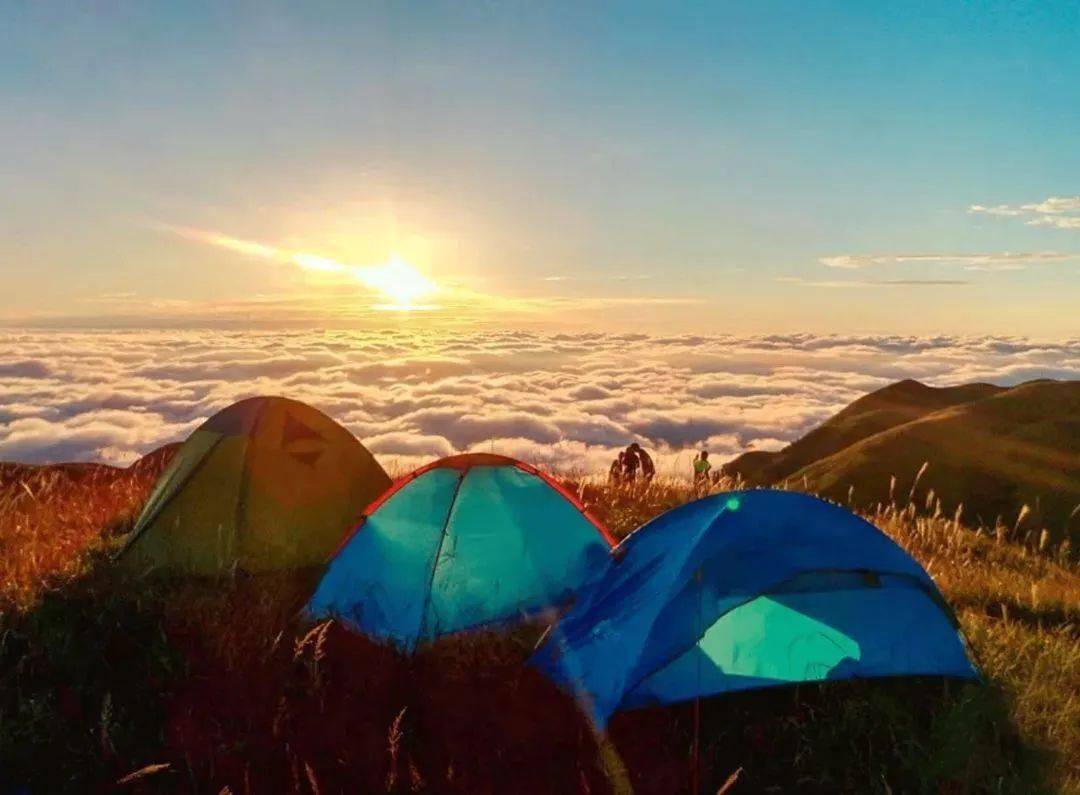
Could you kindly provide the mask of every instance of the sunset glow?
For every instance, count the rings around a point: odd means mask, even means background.
[[[437,292],[437,286],[414,267],[396,257],[392,257],[388,262],[376,266],[356,268],[352,271],[357,279],[366,285],[380,292],[393,302],[388,304],[378,304],[375,308],[394,310],[413,310],[433,308],[429,305],[418,304],[417,301],[431,296]]]
[[[309,252],[285,250],[265,243],[240,239],[212,231],[159,224],[160,228],[190,240],[215,246],[244,255],[293,264],[307,272],[333,274],[340,274],[369,288],[383,300],[372,305],[373,309],[395,311],[409,311],[433,309],[434,305],[420,302],[434,296],[439,289],[435,282],[396,255],[392,255],[384,262],[373,265],[360,265],[350,264]]]

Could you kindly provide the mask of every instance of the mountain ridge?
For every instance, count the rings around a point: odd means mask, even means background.
[[[1068,535],[1078,530],[1077,508],[1080,504],[1080,382],[1041,379],[1006,388],[984,383],[938,388],[907,379],[862,397],[800,439],[774,453],[750,452],[725,465],[724,472],[755,486],[790,484],[860,508],[913,496],[926,502],[931,488],[944,513],[961,512],[963,518],[978,525],[1014,524],[1026,504],[1030,524],[1048,528],[1054,534]]]

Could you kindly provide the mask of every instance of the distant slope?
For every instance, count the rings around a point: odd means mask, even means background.
[[[982,383],[946,388],[934,388],[910,379],[892,384],[860,398],[805,436],[777,452],[751,451],[724,465],[725,474],[738,475],[749,484],[757,486],[773,484],[789,477],[801,469],[878,433],[928,415],[939,410],[968,403],[1003,392],[1004,388]]]
[[[19,480],[25,481],[37,474],[48,471],[73,482],[94,478],[107,478],[112,475],[148,476],[155,479],[165,468],[181,444],[171,443],[158,448],[137,460],[127,467],[116,467],[105,464],[79,462],[75,463],[46,464],[40,465],[9,462],[0,462],[0,486]]]
[[[1035,512],[1026,526],[1046,527],[1058,536],[1080,527],[1080,516],[1070,516],[1080,501],[1080,382],[1037,381],[1004,390],[993,388],[989,396],[934,411],[867,436],[789,474],[788,481],[839,501],[847,501],[850,488],[855,506],[864,507],[889,500],[890,478],[897,476],[896,500],[906,502],[918,469],[925,463],[929,465],[919,484],[916,500],[923,500],[931,487],[946,513],[952,513],[962,502],[968,523],[992,525],[999,515],[1010,526],[1025,503]]]

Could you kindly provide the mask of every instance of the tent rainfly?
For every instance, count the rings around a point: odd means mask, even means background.
[[[366,511],[358,527],[336,553],[306,610],[314,618],[334,617],[368,636],[411,650],[420,641],[463,630],[509,623],[566,603],[583,583],[607,566],[612,540],[606,529],[589,516],[574,497],[533,467],[510,458],[486,454],[467,454],[441,459],[406,476]]]
[[[551,629],[531,662],[581,699],[601,727],[619,709],[673,703],[727,692],[814,681],[914,675],[977,678],[953,615],[931,578],[906,552],[874,526],[841,507],[802,493],[756,490],[710,496],[664,513],[629,536],[614,550],[607,573],[581,592],[573,608]]]
[[[258,397],[241,401],[212,416],[187,439],[158,480],[120,556],[124,563],[137,569],[212,576],[237,569],[252,572],[299,568],[323,563],[364,507],[390,486],[390,478],[353,434],[325,415],[302,403],[278,397]]]

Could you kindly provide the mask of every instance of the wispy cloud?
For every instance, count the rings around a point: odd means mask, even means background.
[[[387,303],[373,305],[378,309],[427,309],[432,307],[418,302],[438,292],[438,286],[412,265],[392,256],[385,262],[373,265],[359,265],[346,263],[311,252],[287,250],[262,242],[240,239],[214,231],[158,223],[155,227],[188,240],[218,247],[246,256],[295,265],[306,271],[339,275],[365,286]]]
[[[875,280],[861,279],[839,280],[811,280],[793,276],[782,276],[774,280],[781,283],[788,283],[811,287],[840,289],[859,288],[905,286],[951,286],[966,285],[970,283],[966,280],[950,279],[881,279]]]
[[[853,254],[838,254],[820,258],[818,262],[830,268],[842,270],[858,270],[896,266],[918,266],[958,268],[973,272],[996,272],[1021,271],[1037,265],[1080,261],[1080,252],[1051,250],[1021,251],[1006,250],[985,252],[917,252]],[[1046,226],[1064,229],[1080,229],[1080,196],[1066,197],[1050,197],[1042,201],[1022,204],[973,204],[968,207],[968,213],[1010,218],[1023,218],[1028,226]],[[932,279],[891,279],[873,283],[882,284],[937,284],[964,283],[960,280]]]
[[[972,214],[980,214],[1012,218],[1024,218],[1027,226],[1042,226],[1060,229],[1080,230],[1080,196],[1052,196],[1042,201],[1022,204],[1002,204],[992,205],[974,204],[969,206],[968,212]]]
[[[1061,229],[1080,229],[1080,216],[1045,216],[1032,219],[1025,223],[1029,226],[1046,226]]]
[[[1018,206],[1003,204],[989,206],[976,204],[969,206],[968,211],[971,214],[983,214],[1007,217],[1013,217],[1020,216],[1025,214],[1025,210]]]
[[[127,292],[120,292],[104,293],[84,299],[88,302],[95,303],[104,303],[127,302],[137,299],[137,293],[129,291]]]
[[[890,280],[881,280],[869,282],[870,284],[886,286],[931,286],[954,285],[965,285],[971,283],[966,280],[948,279],[892,279]]]
[[[1032,263],[1057,262],[1080,259],[1080,254],[1067,252],[1050,251],[1018,252],[1005,251],[1001,252],[967,253],[912,253],[890,254],[853,254],[828,256],[820,259],[821,264],[832,268],[854,270],[879,266],[913,264],[925,264],[949,266],[960,266],[974,270],[981,269],[1021,269]]]
[[[588,281],[601,282],[605,281],[614,282],[626,282],[647,281],[655,278],[650,274],[583,275],[554,274],[542,277],[542,281],[553,282],[576,281]]]
[[[1040,202],[1029,203],[1014,205],[1007,204],[989,205],[974,204],[969,206],[969,212],[975,214],[979,213],[1004,216],[1018,216],[1028,214],[1053,214],[1080,213],[1080,196],[1070,196],[1066,197],[1050,197]]]

